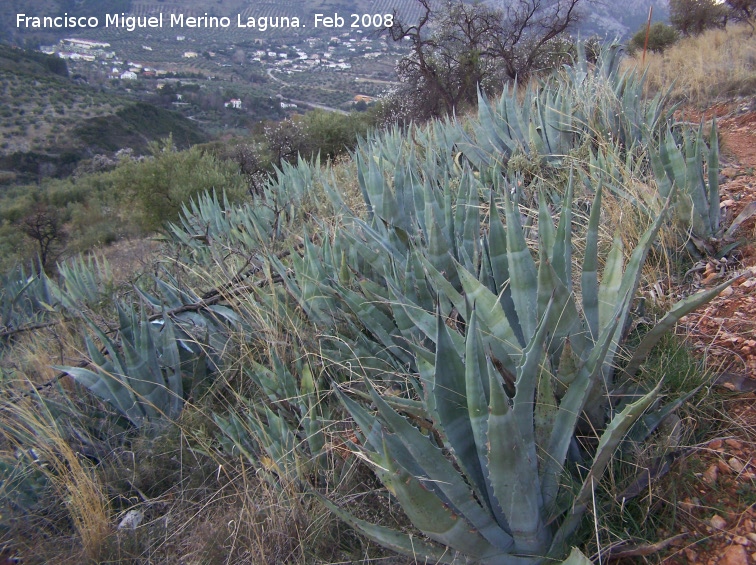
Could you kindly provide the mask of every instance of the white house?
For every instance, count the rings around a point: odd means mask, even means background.
[[[229,101],[224,103],[224,105],[226,108],[230,107],[234,109],[241,109],[242,107],[242,101],[239,99],[234,98]]]
[[[138,78],[136,73],[132,71],[125,71],[120,75],[120,79],[123,80],[137,80],[137,77]]]

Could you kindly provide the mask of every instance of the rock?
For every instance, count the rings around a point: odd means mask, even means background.
[[[723,442],[721,439],[716,439],[714,440],[713,440],[708,443],[708,447],[713,450],[718,450],[722,448]]]
[[[698,558],[698,557],[697,553],[693,550],[689,548],[683,551],[683,552],[688,559],[690,564],[691,563],[696,563]]]
[[[119,524],[117,528],[118,530],[122,530],[126,529],[133,530],[137,528],[142,521],[144,517],[143,511],[136,509],[132,509],[127,512],[124,517]]]
[[[718,515],[714,515],[709,521],[709,523],[714,529],[721,530],[725,529],[727,527],[727,523],[725,519]]]
[[[738,170],[737,169],[732,167],[729,167],[722,170],[721,173],[724,177],[728,178],[732,178],[736,176],[738,174]]]
[[[752,542],[756,543],[756,533],[752,532],[748,532],[745,537],[747,538]]]
[[[731,286],[726,288],[719,294],[724,297],[728,297],[734,293],[734,291]]]
[[[732,457],[728,462],[729,466],[737,473],[741,473],[744,469],[745,467],[743,463],[741,461],[734,457]]]
[[[742,546],[746,546],[746,547],[750,545],[750,541],[746,537],[738,535],[734,535],[732,539],[734,543],[736,543]]]
[[[707,484],[711,486],[715,486],[718,476],[719,470],[717,465],[712,465],[702,474],[703,481]]]
[[[732,471],[731,467],[724,461],[722,460],[718,460],[717,462],[717,466],[719,470],[722,474],[730,474]]]
[[[724,552],[717,565],[748,565],[748,556],[743,546],[739,545],[729,545]]]
[[[679,503],[679,507],[683,510],[687,512],[691,512],[700,505],[700,500],[697,498],[689,499],[691,498],[686,498]]]
[[[703,284],[708,284],[720,277],[719,273],[717,272],[713,272],[703,278],[702,283]]]

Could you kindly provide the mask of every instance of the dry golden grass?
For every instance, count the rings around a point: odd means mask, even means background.
[[[647,53],[645,68],[641,66],[640,54],[627,60],[626,65],[648,69],[647,91],[651,94],[666,90],[674,83],[671,95],[674,100],[685,101],[702,107],[720,96],[734,96],[751,94],[756,91],[756,37],[747,25],[733,25],[724,30],[710,30],[698,36],[684,38],[661,54]]]
[[[54,487],[68,514],[76,532],[84,556],[91,561],[98,561],[110,531],[109,506],[102,486],[91,468],[85,464],[66,439],[55,418],[44,405],[31,399],[25,399],[15,402],[5,402],[0,419],[0,436],[4,448],[27,450],[29,445],[33,445],[35,460],[32,464],[38,467]]]

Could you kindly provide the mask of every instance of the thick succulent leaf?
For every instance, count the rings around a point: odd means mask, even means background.
[[[490,402],[488,424],[488,477],[501,510],[509,523],[509,529],[515,541],[515,550],[533,554],[543,553],[548,541],[548,532],[541,518],[541,496],[538,478],[537,461],[523,437],[514,412],[510,407],[508,399],[498,379],[489,371]]]
[[[383,461],[386,466],[386,472],[380,474],[382,482],[397,499],[412,523],[428,537],[468,556],[478,560],[505,553],[488,542],[480,533],[473,529],[468,521],[463,516],[456,514],[442,502],[439,498],[414,476],[398,465],[390,456]]]
[[[466,313],[467,304],[463,295],[449,282],[448,277],[437,270],[426,257],[418,256],[421,262],[425,271],[428,281],[433,289],[438,295],[442,313],[447,314],[451,309],[447,310],[449,304],[465,317]]]
[[[625,447],[629,448],[646,440],[653,434],[664,421],[689,400],[700,390],[701,385],[686,394],[677,398],[660,408],[649,409],[642,417],[638,419],[628,432],[625,439]]]
[[[494,192],[492,189],[490,201],[489,236],[489,255],[493,274],[500,303],[518,339],[519,347],[524,347],[525,342],[512,297],[507,252],[507,236],[499,214],[498,208],[494,200]]]
[[[536,308],[536,298],[537,276],[535,263],[526,242],[520,220],[520,215],[505,190],[506,204],[507,234],[507,253],[513,303],[526,341],[530,340],[534,334],[537,323]]]
[[[446,439],[458,463],[480,497],[486,492],[485,479],[479,460],[466,400],[465,367],[445,324],[441,316],[437,316],[437,329],[435,371],[434,380],[431,390],[434,406],[432,413],[437,429]]]
[[[327,498],[319,493],[313,491],[324,506],[345,522],[356,529],[376,543],[404,555],[417,559],[422,559],[430,562],[448,564],[458,563],[457,557],[449,551],[448,547],[387,527],[373,524],[358,518],[337,506]]]
[[[566,337],[571,335],[578,345],[576,349],[581,352],[583,329],[573,294],[562,281],[546,257],[543,257],[539,266],[538,275],[538,317],[546,316],[550,303],[552,306],[547,318],[542,322],[549,330],[548,351],[552,354],[558,353],[559,348]]]
[[[472,258],[476,255],[477,247],[477,243],[480,233],[480,215],[479,211],[480,205],[479,201],[477,184],[469,168],[466,168],[462,178],[457,205],[459,208],[462,195],[466,198],[462,202],[463,219],[462,236],[462,244],[461,248],[464,249],[468,257]]]
[[[709,142],[709,152],[707,160],[708,178],[708,200],[709,218],[712,234],[718,235],[720,228],[720,206],[719,183],[719,142],[716,117],[712,121]]]
[[[84,386],[94,394],[115,407],[136,427],[140,427],[147,416],[133,392],[128,388],[124,386],[122,380],[104,371],[95,372],[87,369],[77,367],[55,366],[54,368],[68,374],[76,381]]]
[[[642,275],[642,268],[648,253],[651,248],[661,226],[664,222],[671,203],[676,195],[676,187],[673,186],[663,208],[655,219],[653,223],[643,234],[632,252],[622,279],[620,294],[626,297],[622,302],[625,306],[619,312],[619,322],[612,340],[609,351],[604,361],[604,376],[609,379],[613,371],[615,353],[621,341],[621,334],[630,313],[630,306],[635,295]],[[612,383],[608,381],[607,386],[611,387]]]
[[[746,205],[737,217],[731,223],[724,235],[726,239],[731,238],[740,225],[751,217],[756,215],[756,202],[753,201]]]
[[[552,265],[562,282],[567,288],[570,293],[572,289],[572,209],[574,178],[573,170],[571,168],[569,176],[568,187],[562,205],[562,210],[551,256]]]
[[[624,373],[631,378],[636,374],[641,365],[653,348],[666,333],[684,316],[693,311],[702,305],[707,303],[736,281],[739,277],[735,277],[711,289],[703,291],[687,297],[675,303],[659,322],[648,332],[644,336],[641,342],[634,351],[633,356],[624,369]]]
[[[522,352],[516,335],[497,297],[462,266],[458,264],[458,274],[467,299],[475,304],[476,310],[481,321],[489,331],[484,335],[484,342],[491,347],[496,356],[510,373],[514,373]]]
[[[541,450],[548,445],[553,428],[554,429],[556,418],[558,411],[558,405],[554,390],[553,382],[554,378],[549,369],[550,364],[545,362],[541,368],[536,391],[534,413],[534,434],[536,447]],[[543,471],[543,465],[539,465],[539,469]]]
[[[513,402],[513,410],[524,445],[524,455],[531,464],[529,471],[537,476],[538,472],[534,425],[534,411],[535,395],[538,379],[545,362],[546,352],[545,353],[546,340],[552,328],[549,323],[554,306],[554,302],[550,301],[544,314],[540,321],[535,334],[525,350],[516,371],[516,391]],[[540,489],[538,489],[539,507],[541,502]]]
[[[614,320],[604,328],[588,358],[579,366],[576,376],[560,403],[554,426],[544,457],[542,487],[544,508],[550,508],[555,503],[559,488],[559,480],[578,419],[582,413],[590,391],[601,375],[601,367],[610,349],[623,309],[627,307],[630,298],[626,295],[616,308]]]
[[[601,204],[603,184],[602,177],[600,177],[591,209],[586,237],[585,253],[581,275],[581,290],[583,310],[592,339],[597,340],[599,333],[598,273],[598,231],[601,214]]]
[[[430,205],[426,202],[426,221],[429,221],[428,229],[429,233],[428,250],[428,258],[433,266],[443,275],[447,278],[452,285],[457,286],[458,282],[452,258],[453,256],[453,249],[452,244],[442,226],[440,209],[434,203]]]
[[[589,559],[577,548],[573,547],[570,554],[567,559],[563,561],[560,565],[593,565],[590,559]]]
[[[545,254],[551,261],[556,237],[556,232],[546,198],[545,190],[542,189],[538,191],[539,203],[538,228],[539,244],[539,251]]]
[[[429,437],[423,434],[398,414],[370,387],[371,396],[387,426],[401,441],[423,471],[422,475],[415,475],[414,478],[427,487],[432,484],[442,491],[454,510],[468,520],[477,531],[492,544],[502,550],[509,550],[513,545],[512,538],[496,523],[488,508],[482,507],[463,478],[437,446],[432,445]]]
[[[573,503],[572,508],[554,537],[554,547],[558,547],[566,538],[572,534],[579,524],[590,500],[592,494],[620,443],[632,426],[643,414],[655,400],[661,388],[662,382],[659,382],[654,389],[637,401],[626,406],[621,413],[615,416],[601,435],[591,466]]]
[[[618,233],[616,233],[614,239],[612,247],[606,261],[598,291],[599,333],[609,324],[614,315],[619,299],[622,284],[623,266],[623,250],[622,241]]]
[[[358,294],[342,287],[339,292],[346,303],[356,316],[365,326],[366,330],[372,334],[394,355],[404,363],[410,363],[411,359],[407,352],[397,345],[392,337],[397,331],[395,323],[373,303],[366,300]]]
[[[713,237],[710,221],[709,208],[709,196],[703,176],[702,161],[702,148],[704,144],[702,136],[702,124],[695,139],[688,137],[685,141],[685,162],[686,168],[685,177],[684,192],[691,200],[693,207],[693,214],[691,218],[693,233],[704,238]]]
[[[467,404],[474,438],[478,454],[478,458],[482,469],[487,469],[489,460],[488,423],[490,400],[491,365],[485,355],[477,321],[476,309],[472,313],[468,323],[465,359],[465,373]],[[494,495],[490,478],[486,477],[486,491],[488,504],[498,523],[506,527],[507,521]]]

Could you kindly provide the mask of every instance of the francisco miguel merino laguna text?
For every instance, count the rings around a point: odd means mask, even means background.
[[[104,27],[111,28],[120,28],[129,31],[144,28],[164,28],[164,21],[172,28],[230,28],[232,21],[230,17],[209,16],[206,12],[203,16],[186,16],[182,14],[169,14],[169,18],[164,18],[163,13],[153,16],[129,16],[122,14],[105,14]],[[100,27],[99,17],[72,16],[65,12],[63,16],[48,16],[40,17],[17,13],[16,28],[42,29],[83,28],[95,28]],[[260,31],[264,31],[269,28],[294,28],[303,27],[298,17],[281,16],[267,17],[244,17],[237,13],[236,28],[255,28]]]

